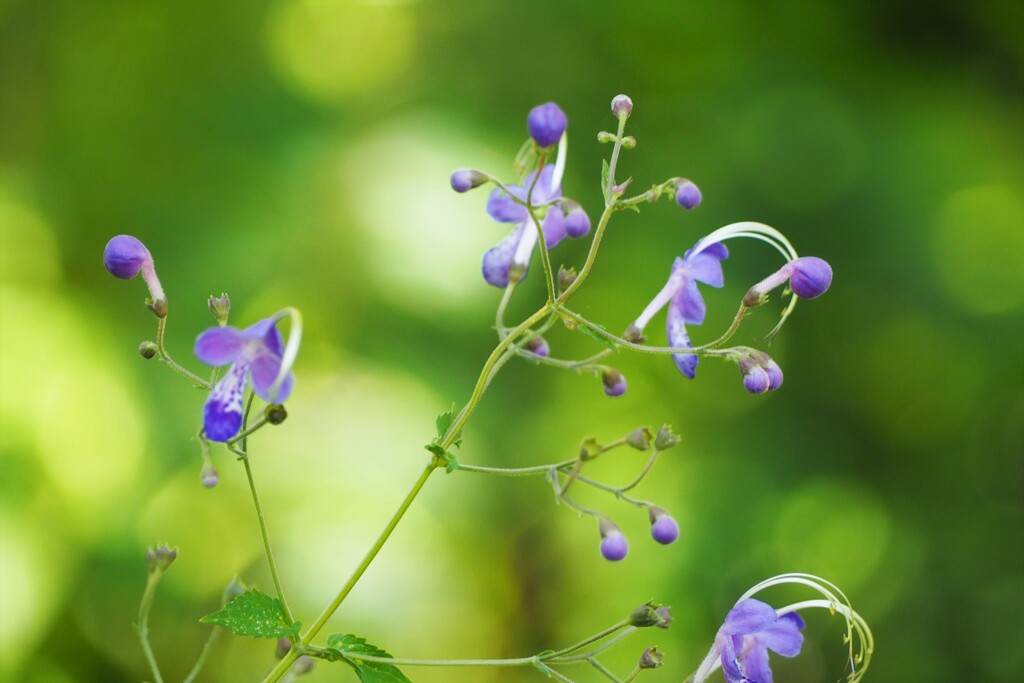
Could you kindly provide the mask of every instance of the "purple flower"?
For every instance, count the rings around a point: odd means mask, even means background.
[[[105,248],[103,258],[105,268],[114,276],[121,279],[132,279],[141,272],[143,278],[150,292],[150,296],[155,307],[154,311],[161,307],[166,314],[166,297],[155,271],[155,267],[151,254],[142,242],[133,236],[127,235],[118,235],[109,240]]]
[[[242,423],[243,401],[247,382],[251,376],[253,389],[258,396],[269,403],[283,403],[291,393],[294,381],[293,374],[289,371],[275,393],[271,392],[281,370],[284,347],[281,334],[276,326],[276,318],[266,318],[243,330],[231,326],[210,328],[200,334],[195,343],[194,352],[198,359],[211,366],[232,365],[224,376],[214,387],[204,407],[204,428],[206,437],[213,441],[228,441],[238,433]]]
[[[652,538],[657,542],[664,545],[670,544],[677,540],[679,535],[679,527],[677,522],[664,510],[659,507],[655,506],[650,509],[649,514],[652,525],[651,528]]]
[[[495,247],[487,251],[483,257],[482,272],[485,280],[495,287],[506,287],[512,278],[513,268],[521,278],[528,266],[538,238],[537,228],[526,207],[514,200],[526,202],[528,189],[533,186],[530,203],[535,206],[547,204],[561,198],[561,179],[564,166],[564,157],[560,155],[559,161],[542,169],[538,177],[535,170],[525,178],[523,186],[516,185],[508,186],[508,193],[496,188],[488,199],[487,212],[495,221],[515,224],[514,230]],[[552,249],[567,236],[580,237],[590,230],[589,220],[581,210],[570,209],[571,219],[567,220],[562,208],[556,203],[535,211],[540,219],[547,247]]]
[[[567,118],[564,112],[552,101],[533,108],[529,113],[527,122],[529,134],[539,147],[546,148],[554,145],[559,142],[567,127]]]
[[[700,190],[692,181],[685,179],[680,179],[676,184],[676,193],[675,197],[678,205],[684,209],[689,210],[693,209],[700,204],[702,197]]]
[[[602,539],[600,545],[600,551],[603,557],[610,561],[619,561],[625,558],[628,552],[628,542],[616,524],[607,518],[603,517],[599,519],[599,530]]]
[[[767,300],[768,293],[788,281],[792,292],[798,297],[808,299],[818,297],[827,291],[831,283],[833,275],[831,267],[826,261],[817,257],[800,257],[788,262],[777,271],[749,289],[744,298],[744,305],[751,307],[759,306]]]
[[[773,676],[769,667],[768,650],[786,657],[795,657],[800,653],[803,641],[801,630],[805,628],[804,620],[794,611],[778,616],[771,606],[759,600],[748,598],[737,603],[728,614],[717,635],[709,657],[719,658],[727,683],[773,683]]]
[[[724,245],[718,242],[705,244],[700,240],[694,247],[686,252],[682,258],[676,258],[668,282],[630,327],[629,333],[641,337],[644,327],[661,308],[668,304],[667,325],[668,344],[673,347],[691,347],[685,324],[699,325],[703,323],[707,308],[697,286],[698,282],[719,288],[724,285],[724,277],[720,261],[728,257],[728,251]],[[682,375],[693,379],[699,358],[693,354],[674,354],[673,359]]]
[[[461,169],[452,173],[450,180],[450,184],[453,190],[460,193],[464,193],[485,183],[489,180],[488,176],[480,171],[471,169]]]

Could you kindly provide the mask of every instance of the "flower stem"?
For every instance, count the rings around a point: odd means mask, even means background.
[[[616,204],[616,199],[613,195],[612,189],[615,184],[615,174],[618,158],[622,147],[623,135],[627,118],[626,116],[619,116],[618,128],[609,165],[609,170],[607,184],[605,188],[606,206],[609,208]]]
[[[174,361],[166,349],[164,340],[166,329],[166,316],[159,318],[157,334],[156,340],[158,352],[162,361],[173,370],[202,388],[210,389],[212,385],[208,382],[183,367]]]
[[[286,598],[272,549],[268,529],[260,500],[254,480],[250,461],[248,455],[246,454],[241,457],[256,510],[265,551],[270,571],[277,595],[281,603],[285,616],[289,623],[295,622]]]
[[[192,683],[197,677],[209,656],[214,646],[219,639],[223,630],[221,627],[215,626],[212,630],[208,638],[203,647],[199,656],[190,672],[182,683]]]
[[[540,475],[545,474],[551,470],[571,466],[577,459],[571,459],[559,463],[518,468],[502,468],[470,465],[459,463],[457,469],[462,471],[513,477],[523,476]]]
[[[136,629],[139,635],[141,646],[156,683],[164,683],[149,640],[148,621],[150,609],[155,593],[156,587],[162,575],[162,571],[154,571],[148,574],[147,583],[141,601]]]

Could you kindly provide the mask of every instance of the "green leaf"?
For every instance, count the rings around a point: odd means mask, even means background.
[[[446,473],[450,474],[458,469],[459,465],[458,461],[456,457],[453,453],[449,452],[444,455],[446,460],[445,465]]]
[[[326,648],[329,653],[336,656],[352,666],[362,683],[412,683],[395,665],[380,662],[370,662],[357,659],[347,655],[360,654],[390,659],[392,655],[361,638],[352,634],[331,634],[327,640]]]
[[[616,350],[618,348],[616,343],[605,337],[599,334],[588,326],[583,324],[579,324],[576,329],[583,334],[596,342],[601,344],[612,350]],[[605,329],[602,326],[601,329]]]
[[[443,438],[457,417],[458,412],[454,403],[451,408],[447,411],[438,415],[435,419],[435,424],[437,431],[438,439]],[[462,442],[460,430],[453,440],[453,445],[460,446]]]
[[[301,628],[300,622],[289,623],[279,600],[268,595],[254,588],[250,588],[227,604],[219,611],[201,618],[199,622],[223,626],[237,635],[261,638],[277,638],[298,636]]]
[[[606,159],[602,159],[601,185],[606,203],[607,203],[609,199],[607,192],[610,172],[609,163]]]

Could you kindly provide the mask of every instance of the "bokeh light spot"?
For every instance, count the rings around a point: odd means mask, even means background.
[[[852,592],[869,581],[887,551],[890,525],[886,509],[870,492],[854,483],[825,480],[809,484],[788,497],[778,516],[775,528],[775,548],[779,562],[787,566],[801,567],[805,571],[827,577],[842,585],[845,591]]]
[[[59,278],[59,258],[58,247],[50,228],[36,210],[18,199],[4,187],[0,186],[0,283],[16,283],[51,284]]]
[[[450,172],[468,165],[499,170],[510,165],[493,152],[455,132],[453,123],[437,115],[421,114],[413,121],[397,121],[347,148],[342,170],[346,204],[352,208],[367,242],[370,267],[382,294],[396,305],[416,311],[456,309],[494,299],[496,290],[484,283],[480,271],[482,254],[506,235],[511,226],[496,223],[484,212],[488,189],[484,187],[462,196],[449,188]]]
[[[347,95],[386,87],[399,75],[407,70],[411,59],[415,22],[410,7],[396,3],[371,3],[354,0],[284,0],[276,5],[269,14],[267,27],[271,59],[286,81],[313,99],[336,103]]]
[[[988,185],[963,189],[949,197],[940,210],[933,232],[933,253],[942,283],[953,300],[971,312],[990,315],[1005,313],[1019,309],[1024,303],[1024,201],[1019,191],[1008,186]]]

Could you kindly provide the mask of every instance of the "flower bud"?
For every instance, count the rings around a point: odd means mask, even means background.
[[[489,179],[488,175],[480,171],[472,169],[460,169],[452,173],[450,181],[452,189],[459,193],[463,193],[480,186],[486,183]]]
[[[679,535],[679,527],[677,522],[663,509],[657,506],[652,506],[649,510],[649,516],[651,523],[651,528],[652,538],[660,544],[665,545],[671,544],[677,540]]]
[[[141,272],[149,290],[151,301],[146,304],[157,316],[163,318],[167,313],[167,301],[156,273],[151,254],[142,242],[130,235],[119,235],[112,238],[107,244],[104,251],[104,265],[111,274],[121,279],[131,279]]]
[[[571,267],[567,268],[563,266],[560,266],[557,276],[557,283],[560,291],[565,291],[577,279],[577,273],[575,269]]]
[[[661,427],[655,438],[655,448],[660,451],[665,451],[679,444],[681,440],[679,436],[673,432],[670,426],[666,424]]]
[[[138,348],[138,352],[143,359],[151,359],[157,355],[159,348],[153,341],[143,341]]]
[[[603,447],[598,443],[595,437],[586,437],[581,443],[579,451],[579,459],[582,461],[592,460],[599,456],[603,451]]]
[[[268,422],[273,425],[278,425],[284,422],[287,417],[287,412],[283,405],[271,404],[266,407],[265,411],[265,415]]]
[[[671,615],[669,606],[660,606],[655,610],[661,620],[656,626],[663,629],[668,629],[673,619]]]
[[[662,667],[663,656],[655,646],[644,651],[638,663],[638,667],[641,669],[652,669]]]
[[[177,555],[177,549],[168,546],[164,544],[147,550],[146,555],[147,564],[149,573],[163,572],[173,563]]]
[[[553,101],[533,108],[529,113],[527,122],[529,135],[539,147],[544,148],[550,147],[558,143],[567,128],[567,118],[564,112]]]
[[[614,134],[606,131],[602,131],[598,133],[597,138],[599,143],[610,143],[614,142],[618,137]]]
[[[648,427],[640,427],[629,434],[626,438],[626,444],[637,450],[644,451],[649,450],[654,438]]]
[[[783,381],[783,373],[777,363],[766,353],[752,349],[738,360],[738,365],[744,377],[744,386],[747,391],[755,394],[759,394],[774,390],[780,387]]]
[[[622,395],[626,392],[627,386],[626,378],[617,369],[609,368],[602,373],[602,381],[605,394],[611,397],[617,397]]]
[[[629,625],[642,628],[656,626],[660,624],[661,618],[656,611],[657,607],[653,602],[648,602],[632,610],[627,620]]]
[[[622,147],[627,150],[631,150],[635,148],[637,143],[636,138],[632,136],[625,136],[622,140]]]
[[[218,297],[210,296],[208,300],[208,306],[210,311],[218,322],[220,326],[225,326],[228,320],[231,304],[229,296],[224,292]]]
[[[565,228],[567,233],[570,237],[577,238],[585,236],[591,230],[591,223],[588,215],[577,202],[570,200],[562,201],[562,209],[565,214]]]
[[[308,656],[304,655],[299,658],[291,668],[291,672],[298,676],[310,673],[313,669],[315,665],[315,660]]]
[[[802,257],[794,260],[788,265],[792,270],[790,281],[790,287],[797,296],[808,299],[817,297],[826,292],[832,281],[832,270],[829,264],[822,259],[815,257]]]
[[[611,112],[618,118],[630,117],[633,109],[633,104],[631,98],[624,94],[620,94],[615,96],[611,102]]]
[[[202,485],[206,488],[214,488],[219,482],[219,475],[217,470],[210,464],[206,464],[201,470],[200,477]]]
[[[275,650],[275,658],[279,660],[283,659],[291,649],[291,641],[286,637],[282,637],[277,640]]]
[[[627,341],[634,343],[641,343],[646,340],[646,338],[642,331],[637,325],[633,324],[623,333],[623,338]]]
[[[222,603],[226,604],[243,594],[246,590],[246,586],[240,582],[236,576],[232,580],[225,588],[222,595]]]
[[[605,518],[601,518],[600,523],[600,531],[602,538],[600,545],[600,551],[603,557],[610,561],[619,561],[625,558],[628,552],[628,543],[625,537],[614,523]]]
[[[106,270],[119,279],[132,279],[138,274],[145,264],[153,265],[151,254],[142,242],[133,236],[127,235],[118,235],[109,240],[105,248],[103,257]]]
[[[528,340],[525,346],[526,350],[538,356],[544,357],[548,357],[550,353],[550,348],[544,337],[537,335]]]
[[[684,209],[691,210],[698,206],[702,199],[700,190],[693,182],[686,179],[680,179],[675,182],[676,190],[675,198],[678,205]]]

